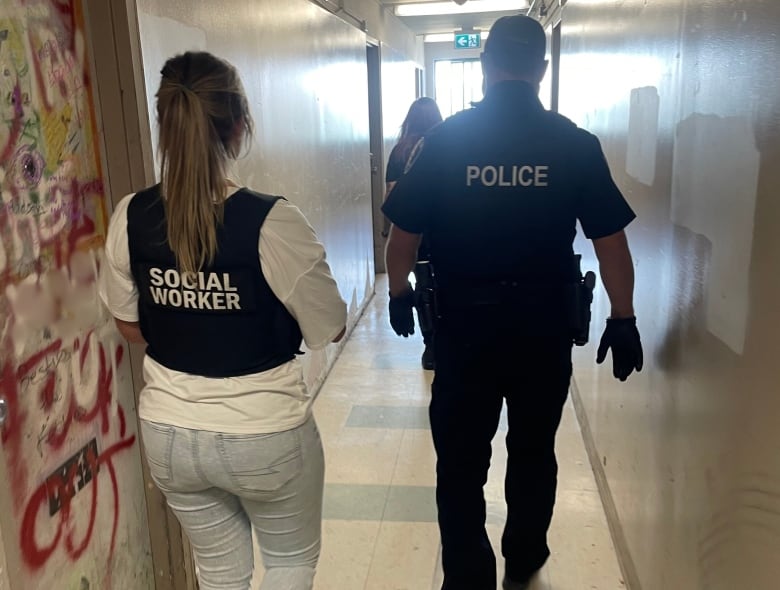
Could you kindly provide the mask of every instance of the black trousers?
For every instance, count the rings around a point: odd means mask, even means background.
[[[417,262],[413,270],[415,277],[416,284],[426,283],[424,276],[428,275],[421,270],[421,263],[426,263],[430,261],[429,247],[425,236],[423,236],[421,244],[418,250]],[[422,313],[419,307],[417,307],[418,324],[425,346],[433,345],[434,335],[434,331],[433,327],[426,329],[422,317]]]
[[[508,514],[501,546],[507,574],[511,579],[520,581],[529,578],[548,559],[547,531],[551,521],[556,492],[557,466],[554,450],[555,434],[559,425],[571,378],[571,338],[565,326],[551,316],[524,309],[506,309],[496,307],[446,314],[437,327],[435,356],[436,366],[430,409],[431,426],[437,457],[437,507],[443,551],[444,590],[496,590],[496,560],[485,529],[486,507],[483,493],[491,458],[491,442],[497,430],[504,398],[508,405],[507,464],[505,494]]]
[[[423,322],[420,316],[420,312],[418,308],[417,313],[418,319],[418,323],[423,341],[426,346],[433,344],[434,340],[434,329],[427,330],[423,328]]]

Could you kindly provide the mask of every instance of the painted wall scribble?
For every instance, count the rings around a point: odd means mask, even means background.
[[[0,327],[0,395],[7,401],[7,419],[2,429],[2,451],[9,482],[0,484],[0,494],[10,495],[16,526],[16,537],[21,558],[13,588],[63,587],[63,577],[89,581],[102,589],[129,587],[120,578],[120,570],[143,570],[148,546],[143,505],[143,489],[136,442],[133,400],[125,347],[99,302],[96,287],[107,223],[104,188],[80,0],[7,0],[0,14]],[[120,543],[129,549],[121,558],[116,550]],[[6,531],[6,545],[12,543]]]

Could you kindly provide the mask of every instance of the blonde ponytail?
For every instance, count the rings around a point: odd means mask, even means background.
[[[183,272],[195,272],[213,263],[217,250],[217,228],[222,222],[226,187],[227,160],[238,155],[242,143],[252,132],[252,123],[243,89],[235,69],[224,61],[204,52],[189,52],[168,60],[162,71],[162,80],[157,96],[162,182],[161,187],[166,209],[168,243],[176,258],[178,269]]]

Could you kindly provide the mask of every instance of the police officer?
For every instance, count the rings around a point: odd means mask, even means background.
[[[412,103],[401,127],[401,131],[398,143],[393,148],[389,157],[386,172],[386,197],[403,174],[408,160],[414,148],[422,136],[435,125],[442,121],[442,117],[435,101],[427,97],[420,97]],[[432,328],[430,315],[424,307],[423,296],[423,289],[431,288],[432,276],[431,266],[428,262],[428,254],[427,245],[423,242],[418,253],[418,262],[415,267],[415,273],[418,297],[418,315],[422,337],[425,346],[421,361],[424,370],[434,370],[433,346],[434,336]],[[383,232],[383,237],[388,237],[388,233]],[[389,232],[389,221],[385,217]]]
[[[437,460],[437,505],[443,552],[445,590],[495,590],[496,561],[485,528],[486,507],[483,492],[491,456],[491,441],[497,429],[504,397],[508,408],[506,497],[507,519],[502,539],[505,590],[525,588],[550,555],[546,537],[555,499],[557,469],[554,441],[571,378],[570,284],[578,279],[572,246],[578,220],[596,248],[602,279],[612,306],[596,360],[601,363],[611,349],[614,375],[622,381],[642,366],[642,351],[633,308],[633,264],[623,229],[636,217],[613,181],[598,140],[563,117],[545,110],[537,97],[546,69],[544,31],[538,22],[523,15],[499,18],[492,28],[481,59],[486,90],[483,102],[446,120],[422,140],[405,175],[398,182],[382,209],[393,224],[385,257],[390,281],[390,322],[400,336],[413,330],[412,295],[407,281],[422,233],[430,239],[431,257],[436,273],[439,309],[430,419]]]

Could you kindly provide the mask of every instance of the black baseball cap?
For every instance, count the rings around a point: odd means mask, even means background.
[[[486,40],[484,52],[490,55],[497,65],[511,69],[520,64],[532,64],[544,61],[546,53],[546,36],[543,28],[537,19],[522,15],[503,16],[495,21]]]

